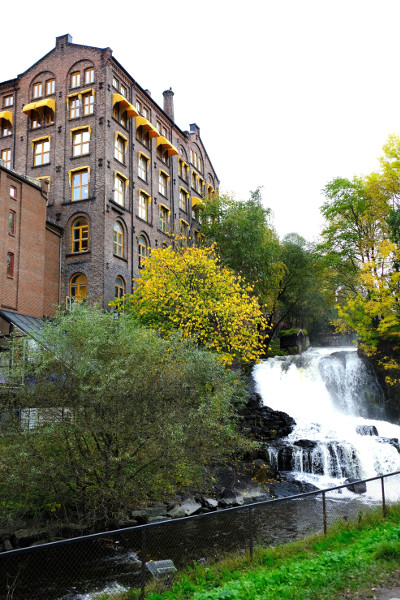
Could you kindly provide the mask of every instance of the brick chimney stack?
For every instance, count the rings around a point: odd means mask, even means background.
[[[163,92],[164,102],[164,111],[173,122],[174,120],[174,106],[173,99],[174,93],[171,87],[170,89]]]

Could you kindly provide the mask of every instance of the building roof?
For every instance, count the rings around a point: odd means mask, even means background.
[[[26,315],[10,311],[0,310],[0,317],[4,318],[8,322],[19,329],[24,333],[33,337],[40,337],[41,331],[45,323],[44,319],[39,318]]]

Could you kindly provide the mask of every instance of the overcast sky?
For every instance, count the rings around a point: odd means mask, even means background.
[[[100,47],[111,47],[114,56],[143,88],[151,90],[153,98],[162,106],[162,92],[171,87],[175,93],[175,121],[183,131],[195,121],[200,128],[201,136],[221,183],[221,190],[234,193],[236,199],[247,199],[251,191],[262,185],[263,202],[273,210],[273,222],[280,237],[294,231],[312,241],[321,229],[320,207],[323,201],[321,190],[332,178],[365,174],[377,169],[382,147],[390,133],[400,134],[400,0],[199,0],[158,0],[105,3],[88,0],[77,4],[57,3],[49,10],[36,11],[27,0],[18,3],[18,26],[2,27],[1,38],[3,51],[0,66],[0,82],[16,77],[54,47],[56,36],[70,33],[74,43]]]

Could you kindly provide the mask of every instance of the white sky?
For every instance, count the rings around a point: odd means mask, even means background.
[[[233,192],[237,199],[248,199],[250,191],[262,185],[264,204],[273,210],[275,227],[280,237],[293,230],[311,241],[321,230],[320,206],[324,201],[320,190],[335,176],[350,177],[377,169],[382,147],[390,133],[400,134],[400,0],[198,0],[133,0],[113,3],[89,0],[76,4],[58,2],[34,16],[27,0],[17,1],[18,27],[3,27],[0,36],[3,53],[0,65],[0,81],[15,78],[55,46],[55,37],[69,33],[77,44],[112,48],[114,56],[143,88],[151,90],[153,98],[162,106],[162,92],[172,86],[174,93],[176,124],[185,131],[193,121],[200,127],[201,136],[221,183],[221,190]]]

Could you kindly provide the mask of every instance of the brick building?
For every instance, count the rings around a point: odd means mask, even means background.
[[[15,79],[0,83],[0,157],[7,166],[34,178],[46,179],[49,184],[47,219],[63,231],[61,255],[62,274],[60,299],[89,297],[107,304],[113,298],[131,290],[133,276],[137,278],[143,257],[153,248],[161,246],[169,240],[167,233],[174,232],[197,237],[200,224],[198,209],[202,198],[218,189],[219,182],[200,136],[197,124],[190,125],[190,131],[183,131],[174,123],[173,90],[165,90],[163,109],[155,103],[149,91],[142,88],[113,56],[110,48],[103,49],[74,44],[69,34],[56,38],[56,47]]]

